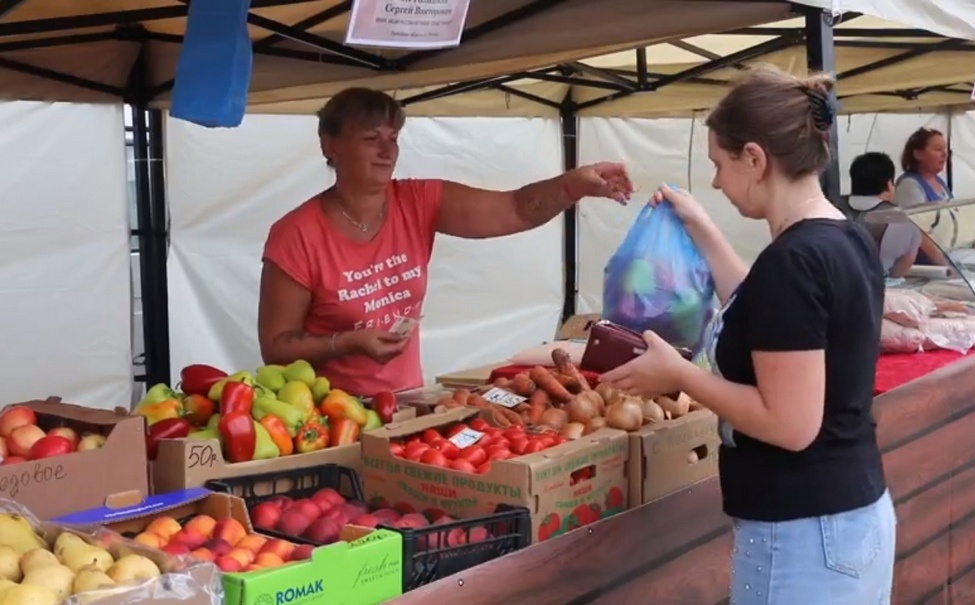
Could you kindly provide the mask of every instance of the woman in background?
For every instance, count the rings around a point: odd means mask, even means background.
[[[824,196],[818,177],[829,159],[828,137],[835,115],[830,99],[831,79],[824,75],[800,79],[770,68],[747,72],[708,117],[710,157],[715,166],[714,187],[720,189],[744,217],[767,221],[773,239],[748,269],[699,204],[686,192],[663,187],[654,200],[672,204],[710,266],[722,308],[711,324],[704,345],[711,373],[687,360],[653,332],[644,333],[648,352],[601,377],[624,391],[646,396],[681,391],[719,415],[722,442],[719,464],[724,510],[733,520],[731,602],[740,605],[780,605],[792,602],[807,605],[889,605],[891,596],[895,547],[895,512],[886,484],[871,411],[884,296],[883,273],[876,246],[860,224],[846,219]]]
[[[947,184],[940,175],[946,168],[949,153],[946,139],[940,131],[928,128],[920,128],[911,135],[905,144],[901,158],[901,166],[904,172],[897,180],[894,197],[895,203],[904,209],[923,204],[949,201],[953,196]],[[917,257],[916,265],[926,265],[951,266],[944,254],[930,237],[923,237]]]

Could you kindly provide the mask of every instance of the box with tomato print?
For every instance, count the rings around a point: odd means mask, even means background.
[[[135,493],[143,497],[149,494],[144,419],[129,415],[127,410],[101,410],[63,403],[58,397],[5,406],[0,412],[0,497],[12,499],[29,508],[38,518],[45,520],[77,510],[104,505],[109,498],[118,494]]]
[[[613,429],[602,429],[575,440],[528,432],[522,427],[502,429],[490,426],[475,408],[461,408],[386,426],[362,437],[363,487],[367,500],[374,506],[418,510],[438,509],[455,518],[463,519],[493,513],[499,504],[524,506],[532,513],[532,542],[541,541],[626,510],[628,502],[627,462],[629,453],[627,432]]]

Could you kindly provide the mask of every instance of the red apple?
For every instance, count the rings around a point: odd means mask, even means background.
[[[380,523],[380,519],[371,514],[365,514],[360,516],[353,520],[352,524],[359,526],[373,528],[377,527]]]
[[[331,544],[338,540],[340,526],[330,519],[326,517],[322,517],[313,522],[305,531],[301,536],[311,541],[321,544]]]
[[[413,528],[413,529],[425,527],[429,525],[428,521],[422,514],[412,513],[403,516],[397,521],[392,524],[394,527],[401,528]]]
[[[1,465],[8,465],[26,461],[26,458],[19,456],[6,456],[0,464]]]
[[[277,495],[268,499],[267,502],[274,504],[280,509],[287,508],[293,501],[293,499],[287,496],[281,495]]]
[[[273,530],[283,515],[281,509],[276,503],[264,502],[254,507],[250,512],[252,522],[255,528],[265,530]]]
[[[391,525],[401,517],[400,513],[392,509],[385,508],[377,510],[372,513],[375,517],[379,519],[381,524]]]
[[[36,415],[32,409],[25,406],[17,406],[9,407],[0,414],[0,436],[7,438],[11,436],[16,428],[26,425],[34,425],[37,421]]]
[[[50,436],[59,436],[65,438],[71,443],[72,451],[76,450],[80,442],[80,438],[77,432],[73,429],[69,427],[57,427],[50,430],[47,434]]]
[[[8,441],[8,445],[9,453],[15,456],[29,457],[30,451],[35,443],[46,436],[43,430],[32,424],[27,424],[16,427],[12,432]]]
[[[301,499],[293,502],[289,507],[285,509],[285,512],[298,511],[302,513],[306,518],[313,520],[322,515],[322,509],[313,501],[309,499]]]
[[[316,492],[311,498],[318,503],[327,502],[331,506],[343,505],[346,501],[345,498],[338,493],[334,488],[324,488]]]
[[[276,527],[276,530],[291,536],[301,536],[313,521],[310,519],[299,510],[289,510],[283,514],[279,522]]]

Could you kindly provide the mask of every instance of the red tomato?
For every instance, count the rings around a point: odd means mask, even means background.
[[[536,443],[541,444],[541,449],[546,449],[555,446],[555,438],[546,435],[546,436],[540,438],[534,441]]]
[[[565,443],[569,441],[567,438],[561,436],[557,436],[555,441],[555,445],[560,445]]]
[[[464,423],[459,423],[449,428],[449,429],[444,432],[444,436],[448,439],[461,432],[468,428]]]
[[[491,462],[489,461],[484,463],[477,467],[476,472],[478,474],[485,474],[490,471],[491,466]]]
[[[392,456],[398,457],[402,457],[404,454],[405,448],[403,444],[399,443],[390,443],[390,452]]]
[[[512,440],[518,437],[523,437],[525,433],[524,432],[524,428],[521,426],[514,426],[503,431],[503,435],[510,440]]]
[[[527,438],[522,437],[517,439],[512,440],[511,445],[511,451],[518,455],[521,455],[525,453],[529,442]]]
[[[477,444],[466,448],[460,452],[460,458],[469,461],[476,466],[483,464],[487,459],[487,452],[484,447],[479,443]]]
[[[423,431],[422,436],[422,441],[427,444],[432,446],[434,442],[444,438],[437,430],[430,428]]]
[[[511,451],[503,448],[499,448],[495,449],[492,447],[488,454],[489,460],[506,460],[515,456]]]
[[[493,429],[483,418],[474,418],[470,423],[470,428],[471,428],[480,432],[489,432],[489,429]]]
[[[523,452],[525,454],[529,454],[536,453],[545,449],[541,441],[532,441],[528,442]]]
[[[485,448],[495,443],[496,439],[496,436],[491,434],[485,434],[477,441],[477,445]]]
[[[421,439],[420,435],[413,435],[407,440],[405,445],[409,445],[412,443],[420,443]]]
[[[441,452],[449,460],[455,460],[460,454],[460,449],[450,441],[444,440],[436,445],[435,449]]]
[[[500,446],[510,450],[511,445],[511,441],[508,439],[500,435],[497,435],[490,445],[495,446]]]
[[[429,446],[421,442],[411,442],[413,443],[408,443],[404,449],[404,453],[407,458],[411,460],[417,460],[421,454],[429,448]]]
[[[429,449],[424,452],[420,458],[420,462],[434,466],[443,467],[447,466],[448,462],[445,456],[440,452],[434,449]]]
[[[454,470],[461,472],[470,473],[476,473],[476,466],[469,461],[464,459],[457,459],[449,462],[449,466]]]

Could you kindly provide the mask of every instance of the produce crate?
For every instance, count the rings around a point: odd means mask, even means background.
[[[420,528],[398,528],[382,524],[378,527],[399,533],[403,543],[403,592],[411,590],[526,547],[531,542],[531,517],[528,508],[501,504],[492,515],[440,523]],[[208,482],[206,486],[210,490],[236,495],[244,499],[249,509],[275,496],[282,495],[297,499],[308,497],[319,489],[332,488],[348,499],[360,501],[364,500],[357,476],[349,469],[334,464],[318,468],[246,476]],[[303,537],[284,534],[276,531],[260,530],[266,535],[300,544],[321,545]]]

